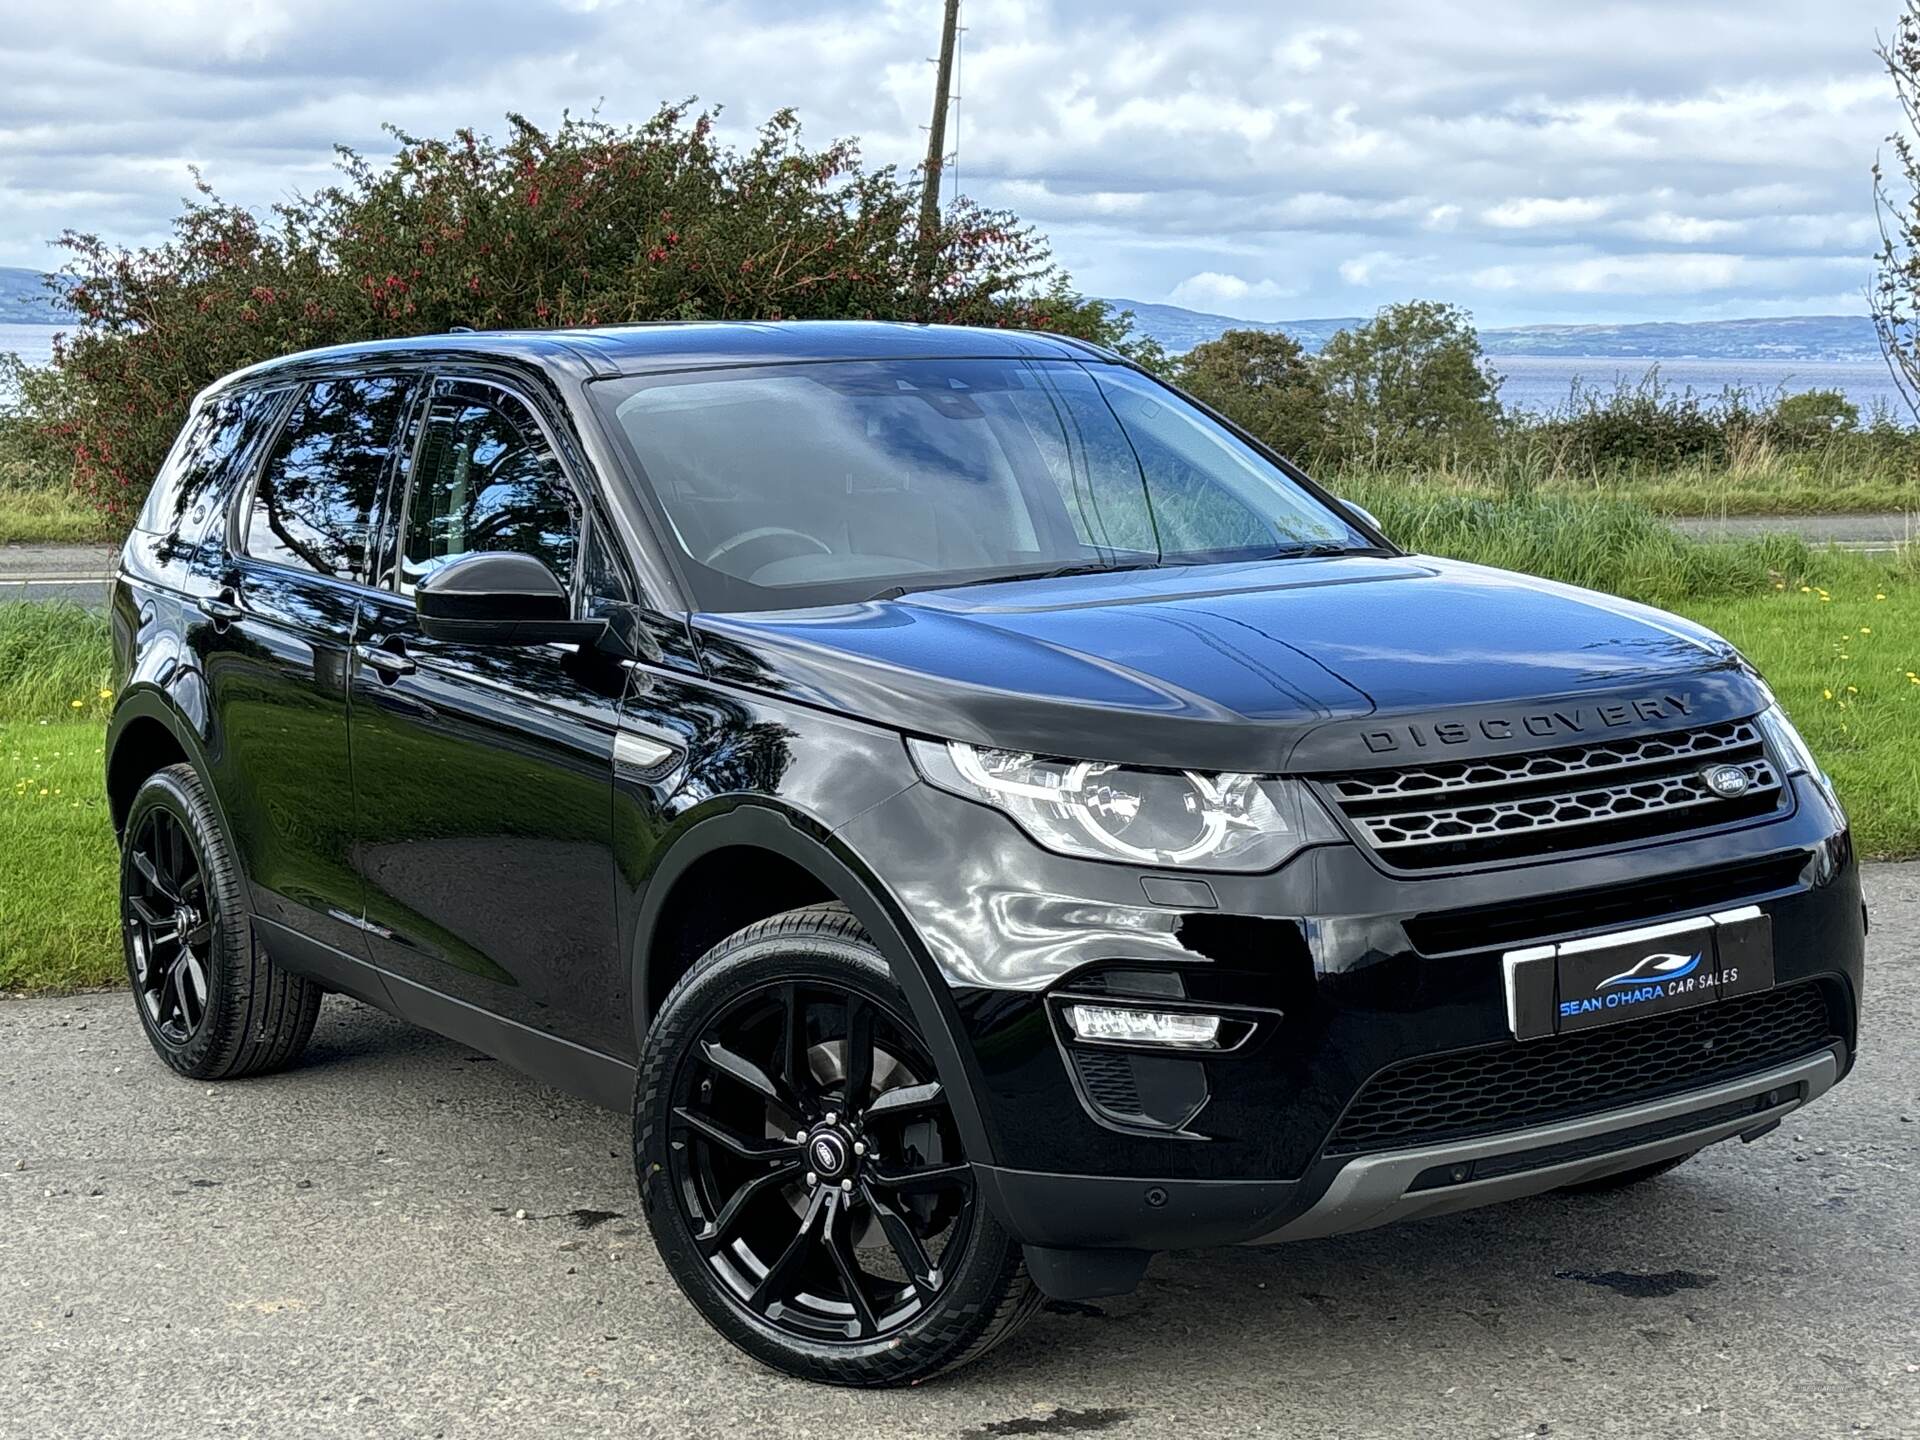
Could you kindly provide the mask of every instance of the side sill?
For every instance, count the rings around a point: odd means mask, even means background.
[[[278,923],[255,916],[253,925],[275,962],[429,1030],[488,1054],[537,1080],[616,1113],[630,1113],[636,1076],[636,1067],[618,1059],[506,1019],[382,969]]]

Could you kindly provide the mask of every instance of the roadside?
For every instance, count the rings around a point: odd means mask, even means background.
[[[1676,530],[1699,539],[1747,539],[1770,534],[1794,535],[1812,545],[1833,544],[1850,549],[1887,553],[1920,540],[1920,512],[1883,512],[1879,513],[1682,517],[1670,517],[1668,523]]]
[[[1868,868],[1874,923],[1861,1065],[1834,1093],[1755,1146],[1720,1145],[1658,1183],[1613,1197],[1552,1197],[1319,1243],[1162,1256],[1135,1296],[1050,1309],[981,1365],[916,1390],[865,1394],[814,1387],[763,1371],[719,1341],[672,1287],[638,1215],[624,1118],[588,1108],[455,1045],[338,998],[328,1001],[311,1055],[289,1074],[214,1088],[179,1082],[150,1054],[123,994],[0,1003],[0,1191],[10,1242],[0,1248],[0,1377],[13,1434],[91,1439],[213,1433],[473,1438],[721,1434],[944,1436],[1471,1436],[1920,1436],[1920,1206],[1920,865]]]
[[[76,543],[0,544],[0,603],[10,600],[63,601],[97,609],[105,604],[105,582],[118,548],[104,543]]]

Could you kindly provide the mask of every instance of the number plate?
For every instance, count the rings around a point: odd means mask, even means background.
[[[1734,994],[1770,988],[1775,981],[1770,918],[1755,906],[1628,931],[1509,952],[1503,958],[1510,1026],[1519,1039],[1600,1027],[1714,1002]]]

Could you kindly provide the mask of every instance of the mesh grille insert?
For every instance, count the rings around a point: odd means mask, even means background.
[[[1803,983],[1622,1025],[1524,1043],[1507,1042],[1466,1051],[1399,1062],[1369,1079],[1337,1124],[1327,1147],[1333,1154],[1408,1147],[1499,1132],[1602,1111],[1727,1080],[1806,1057],[1836,1040],[1825,996],[1818,983]]]
[[[1738,720],[1675,733],[1599,742],[1533,753],[1319,777],[1321,788],[1360,839],[1391,866],[1407,870],[1492,862],[1667,837],[1771,813],[1781,806],[1786,790],[1753,722]],[[1744,782],[1736,795],[1710,784],[1708,776],[1722,769],[1737,770]]]

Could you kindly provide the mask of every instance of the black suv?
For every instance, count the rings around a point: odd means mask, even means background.
[[[106,771],[121,847],[125,949],[142,1025],[164,1061],[197,1081],[251,1075],[295,1059],[327,990],[359,997],[632,1117],[637,1180],[661,1255],[688,1296],[725,1336],[770,1365],[827,1382],[901,1383],[963,1363],[1011,1333],[1039,1302],[1126,1291],[1158,1249],[1317,1237],[1556,1188],[1609,1188],[1657,1174],[1719,1139],[1759,1136],[1851,1067],[1866,927],[1847,824],[1828,782],[1756,674],[1725,641],[1681,619],[1601,594],[1399,551],[1372,521],[1217,416],[1104,350],[1040,334],[821,322],[449,335],[307,353],[233,374],[199,397],[121,559],[110,603],[118,676]]]

